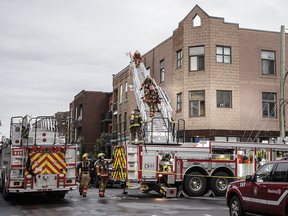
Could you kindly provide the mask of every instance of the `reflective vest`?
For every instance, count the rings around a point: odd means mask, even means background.
[[[83,172],[86,164],[86,162],[84,165],[84,161],[82,161],[82,170]],[[90,161],[87,162],[88,168],[87,172],[88,170],[89,172],[90,166]]]

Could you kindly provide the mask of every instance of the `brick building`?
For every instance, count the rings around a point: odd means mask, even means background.
[[[135,109],[137,105],[136,104],[135,97],[132,86],[132,74],[129,66],[128,66],[118,73],[113,75],[113,108],[112,115],[113,113],[112,122],[112,126],[113,136],[111,140],[112,145],[116,144],[117,139],[121,139],[124,142],[129,142],[130,135],[129,126],[128,122],[131,111]]]
[[[56,115],[54,115],[59,126],[59,134],[60,136],[64,136],[68,135],[66,131],[66,121],[69,116],[69,112],[67,111],[65,112],[58,112],[54,114]]]
[[[271,138],[280,136],[279,130],[280,68],[280,32],[274,32],[239,28],[238,24],[226,23],[223,18],[209,16],[206,12],[196,5],[190,12],[179,24],[177,28],[170,37],[143,55],[140,50],[143,62],[159,86],[164,88],[172,102],[173,114],[173,119],[185,119],[186,127],[186,141],[196,142],[202,139],[225,141],[257,141],[268,140],[272,142]],[[118,102],[123,93],[119,87],[127,82],[128,86],[133,85],[129,68],[125,68],[113,77],[113,103]],[[119,116],[125,112],[122,107],[113,117],[113,132],[114,130],[115,120],[119,121]],[[131,110],[133,99],[127,101],[126,110]],[[288,40],[285,34],[287,48]],[[286,63],[288,58],[286,50]],[[284,94],[288,95],[287,89]]]
[[[87,91],[83,90],[75,96],[73,102],[70,103],[70,116],[76,120],[74,124],[75,124],[75,131],[74,135],[76,142],[80,136],[84,137],[85,141],[86,147],[87,152],[91,152],[94,151],[94,146],[96,145],[96,141],[100,136],[103,131],[109,133],[111,121],[111,117],[109,121],[109,114],[106,115],[107,111],[109,113],[110,105],[109,99],[111,102],[112,94],[107,92]]]

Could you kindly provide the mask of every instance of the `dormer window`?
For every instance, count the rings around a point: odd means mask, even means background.
[[[201,26],[201,19],[197,14],[193,19],[193,27]]]

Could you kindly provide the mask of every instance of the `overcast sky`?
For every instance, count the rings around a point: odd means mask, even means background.
[[[112,74],[116,74],[129,64],[129,58],[124,54],[129,51],[133,52],[137,49],[144,54],[171,36],[178,25],[193,8],[197,3],[209,16],[225,18],[225,22],[238,23],[240,28],[264,30],[280,32],[280,26],[285,25],[288,29],[288,0],[236,0],[203,0],[199,1],[189,0],[147,0],[143,1],[127,0],[110,0],[106,1],[94,0],[0,0],[0,77],[1,81],[0,90],[0,118],[3,125],[0,129],[1,135],[9,136],[9,121],[12,116],[23,116],[28,114],[34,117],[40,115],[52,115],[59,111],[63,112],[69,110],[69,104],[81,90],[112,92]]]

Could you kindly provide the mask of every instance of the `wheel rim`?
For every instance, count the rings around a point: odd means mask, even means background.
[[[238,216],[239,214],[239,203],[238,202],[234,200],[231,204],[230,213],[231,211],[231,216]]]
[[[216,186],[218,190],[223,191],[227,189],[228,183],[227,179],[223,178],[218,178],[216,181]]]
[[[194,191],[199,191],[202,187],[202,180],[198,177],[193,177],[190,181],[190,188]]]

